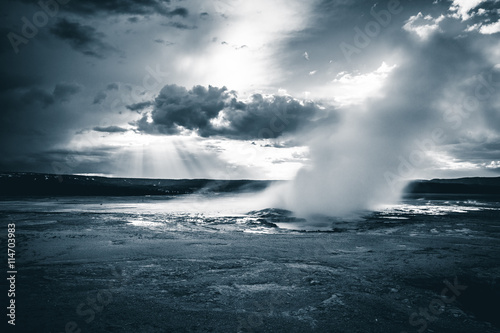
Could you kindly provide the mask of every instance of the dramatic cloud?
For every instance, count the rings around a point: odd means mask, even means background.
[[[42,89],[34,87],[28,90],[22,94],[22,99],[25,104],[30,104],[39,103],[44,107],[46,107],[54,103],[54,96],[46,91]]]
[[[167,85],[161,91],[154,103],[154,109],[151,114],[145,115],[138,123],[138,130],[151,133],[176,134],[186,130],[195,131],[202,137],[221,136],[238,139],[275,138],[285,133],[292,133],[306,126],[310,126],[320,118],[331,115],[315,103],[300,101],[288,96],[264,96],[260,94],[253,94],[249,100],[244,101],[238,100],[236,93],[225,88],[195,86],[191,90],[175,85]],[[142,109],[144,102],[137,105],[128,106],[130,110]]]
[[[134,111],[139,112],[152,105],[153,105],[153,102],[149,101],[145,101],[147,102],[142,102],[133,104],[131,105],[127,105],[126,108],[132,111]]]
[[[460,18],[464,21],[469,19],[472,15],[471,16],[470,12],[477,7],[482,3],[486,1],[484,0],[453,0],[453,2],[450,8],[450,11],[455,12],[454,16],[458,18]]]
[[[492,34],[499,33],[500,31],[500,21],[497,21],[497,22],[481,26],[480,29],[480,33],[485,34]]]
[[[76,94],[82,90],[82,86],[76,83],[58,83],[54,88],[52,93],[42,88],[34,86],[27,89],[12,89],[9,94],[5,94],[3,95],[11,101],[7,103],[7,107],[11,103],[19,103],[27,105],[38,104],[44,108],[55,103],[57,101],[68,101],[69,97]]]
[[[55,86],[53,93],[54,98],[55,98],[62,101],[67,101],[70,96],[76,94],[82,90],[82,86],[76,83],[60,83]]]
[[[124,128],[117,126],[110,126],[106,127],[96,126],[98,127],[94,127],[93,130],[98,132],[115,133],[127,132],[128,130]]]
[[[179,7],[175,9],[166,13],[166,16],[170,17],[179,16],[184,18],[188,16],[189,13],[187,9],[185,8]]]
[[[119,89],[119,85],[116,83],[109,83],[106,87],[107,90],[117,90]]]
[[[163,26],[172,27],[183,30],[190,30],[197,29],[198,27],[193,25],[191,26],[183,23],[177,22],[167,22],[169,23],[164,23],[162,24]]]
[[[500,32],[500,10],[496,8],[479,8],[476,15],[466,22],[473,22],[474,24],[468,26],[467,31],[477,31],[482,34],[486,35],[490,35],[495,34]]]
[[[70,1],[62,7],[66,11],[82,15],[109,14],[123,14],[138,15],[157,14],[157,13],[168,16],[171,12],[168,6],[170,2],[169,0],[79,0],[77,1]]]
[[[166,46],[174,45],[174,43],[167,41],[166,41],[162,39],[155,39],[154,41],[155,43],[162,44]]]
[[[155,15],[155,14],[167,17],[172,17],[177,16],[185,18],[189,15],[188,9],[183,7],[177,7],[172,9],[170,5],[170,0],[80,0],[76,1],[69,1],[64,4],[62,4],[58,7],[65,12],[87,17],[103,14],[104,15]],[[139,18],[135,17],[127,19],[131,22],[137,22]],[[34,2],[30,0],[21,0],[24,2],[31,4]]]
[[[95,28],[75,22],[71,22],[64,18],[59,20],[55,26],[50,29],[53,34],[61,39],[68,41],[72,48],[86,55],[98,58],[104,58],[110,51],[116,51],[116,49],[103,41],[104,34],[96,31]]]
[[[404,30],[415,33],[419,37],[424,40],[428,38],[433,33],[439,31],[439,23],[446,17],[443,15],[435,19],[428,15],[424,16],[420,11],[418,14],[410,17],[407,21],[403,27]]]
[[[105,92],[101,91],[94,97],[93,104],[99,104],[104,101],[107,97],[107,94]]]

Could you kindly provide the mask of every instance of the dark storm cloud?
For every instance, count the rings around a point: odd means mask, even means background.
[[[76,83],[67,83],[63,82],[55,85],[52,93],[44,89],[37,86],[23,87],[23,85],[18,86],[14,86],[10,89],[0,90],[1,98],[4,106],[8,111],[9,107],[23,109],[28,105],[38,104],[45,108],[46,107],[53,104],[57,101],[68,101],[71,96],[77,94],[82,90],[82,86]]]
[[[9,170],[13,171],[18,170],[39,172],[46,173],[56,173],[60,174],[75,173],[110,173],[113,171],[109,166],[109,160],[113,158],[113,153],[117,152],[115,147],[105,146],[100,147],[82,148],[77,150],[73,149],[46,149],[42,152],[38,151],[30,154],[29,158],[20,158],[12,159],[15,163],[15,169],[10,167],[13,163],[8,163],[9,159],[0,162],[0,170]],[[33,164],[37,165],[36,169],[33,168]]]
[[[127,105],[126,108],[132,111],[134,111],[139,112],[148,107],[154,104],[150,101],[145,101],[147,102],[142,102],[133,104],[131,105]]]
[[[77,22],[72,22],[64,18],[58,21],[50,30],[52,34],[60,38],[60,39],[68,41],[73,49],[86,55],[98,58],[103,58],[111,51],[115,51],[117,50],[103,41],[104,34],[96,31],[96,29],[90,26],[81,24]]]
[[[184,18],[189,15],[188,9],[181,7],[171,9],[170,4],[170,0],[72,0],[60,7],[61,9],[67,12],[83,16],[89,16],[101,14],[108,15],[112,14],[119,15],[150,15],[159,14],[168,17],[180,16]],[[137,22],[138,18],[133,17],[128,19],[131,22]],[[22,1],[28,3],[33,3],[33,1],[27,0]]]
[[[500,140],[496,139],[489,139],[483,138],[479,140],[474,140],[470,139],[469,141],[462,140],[462,142],[452,145],[449,150],[453,155],[456,158],[461,161],[467,161],[477,163],[482,163],[494,161],[498,161],[500,156]]]
[[[116,83],[109,83],[106,87],[107,90],[118,90],[119,88],[118,84]]]
[[[44,90],[40,88],[34,87],[23,93],[21,98],[22,98],[23,103],[28,104],[40,103],[43,107],[46,107],[54,103],[55,100],[53,95]]]
[[[166,23],[162,23],[161,25],[165,26],[172,27],[183,30],[192,30],[197,29],[197,26],[193,25],[192,26],[184,24],[185,23],[175,22],[170,22]]]
[[[98,94],[94,97],[93,104],[99,104],[104,101],[107,97],[107,94],[105,92],[101,91],[102,92],[96,93]]]
[[[162,44],[166,46],[170,46],[175,44],[169,41],[166,41],[162,39],[156,39],[152,41],[156,42],[154,43]]]
[[[64,5],[62,8],[67,11],[73,13],[83,15],[108,14],[120,14],[141,15],[154,14],[158,13],[166,16],[170,12],[167,6],[170,2],[169,0],[76,0],[78,1],[73,0]]]
[[[179,7],[171,11],[167,12],[166,16],[170,17],[179,16],[184,18],[188,16],[189,14],[188,10],[187,9],[182,7]]]
[[[37,75],[29,75],[18,73],[11,73],[3,71],[0,71],[0,77],[2,78],[0,81],[0,92],[11,90],[15,90],[19,88],[28,88],[36,85],[41,82],[41,78]]]
[[[154,109],[152,113],[153,122],[153,126],[152,130],[157,129],[160,133],[171,134],[175,134],[179,132],[179,126],[192,130],[203,130],[210,126],[209,120],[216,118],[225,105],[225,100],[228,96],[225,87],[221,88],[211,87],[207,88],[200,86],[196,86],[191,90],[175,85],[166,85],[160,92],[154,102]],[[148,117],[142,117],[139,128],[146,131],[150,129],[146,121]]]
[[[65,159],[69,157],[73,158],[77,156],[82,157],[104,157],[108,156],[116,150],[110,146],[102,146],[100,147],[95,147],[91,149],[87,148],[87,149],[83,148],[78,150],[62,148],[54,149],[48,149],[44,155],[50,157],[55,157],[55,159],[60,161]]]
[[[287,96],[265,96],[258,94],[254,94],[249,101],[239,101],[234,91],[229,91],[225,88],[195,86],[191,90],[175,85],[166,85],[154,101],[154,109],[151,114],[152,122],[148,122],[148,115],[144,115],[137,123],[139,130],[150,133],[177,134],[185,130],[196,131],[201,137],[223,136],[235,139],[276,138],[285,133],[292,133],[305,126],[313,124],[316,118],[327,114],[316,104],[310,102],[304,103]]]
[[[55,98],[62,101],[67,101],[70,96],[76,94],[82,90],[82,86],[76,83],[57,83],[55,87],[53,93],[54,98]]]
[[[292,140],[289,140],[281,142],[272,142],[267,144],[261,145],[261,147],[274,148],[289,148],[299,146],[301,145],[301,143],[295,140],[291,139]],[[255,144],[255,142],[252,142],[252,144]]]
[[[499,4],[498,6],[498,1],[492,0],[488,1],[486,1],[478,5],[470,10],[468,14],[472,16],[472,18],[476,17],[478,19],[487,19],[490,21],[494,21],[498,19],[500,15],[500,13],[498,10]],[[482,13],[479,11],[483,11]]]
[[[316,118],[323,119],[329,115],[327,111],[321,110],[318,104],[311,102],[303,102],[288,96],[276,96],[266,97],[259,94],[254,94],[249,102],[238,101],[236,98],[232,98],[226,105],[224,112],[224,120],[228,121],[229,125],[225,128],[207,132],[206,135],[211,135],[219,133],[231,137],[240,139],[261,138],[275,138],[287,133],[294,133],[303,128],[309,126],[314,126]]]
[[[44,156],[44,152],[54,147],[70,141],[76,130],[86,126],[91,127],[90,123],[95,122],[95,116],[68,106],[67,102],[74,98],[78,98],[76,94],[82,91],[82,87],[78,84],[73,82],[60,82],[52,86],[38,84],[38,79],[31,80],[28,78],[7,89],[0,89],[0,104],[2,108],[0,115],[0,140],[2,144],[0,148],[0,170],[37,171],[44,170],[48,172],[54,172],[50,159]]]
[[[68,117],[63,113],[58,112],[59,105],[56,104],[53,95],[41,88],[34,87],[27,90],[22,89],[0,93],[0,102],[2,109],[0,116],[0,140],[2,144],[0,148],[0,170],[23,170],[27,171],[41,169],[44,165],[36,158],[46,149],[69,139],[65,132],[68,125]],[[47,164],[48,169],[51,164]]]
[[[105,127],[97,126],[98,127],[94,127],[93,130],[99,132],[114,133],[127,132],[128,130],[124,128],[117,126],[109,126]]]

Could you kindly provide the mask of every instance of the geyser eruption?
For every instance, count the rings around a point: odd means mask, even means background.
[[[330,216],[344,217],[361,210],[369,210],[378,205],[393,202],[399,198],[406,180],[421,177],[424,170],[432,162],[427,153],[442,144],[456,139],[463,129],[451,127],[445,115],[452,103],[458,103],[459,96],[469,93],[471,79],[490,65],[469,61],[473,58],[464,41],[456,40],[452,41],[436,38],[423,46],[417,44],[410,47],[411,53],[400,56],[396,67],[387,78],[378,98],[365,99],[362,105],[338,110],[340,120],[312,130],[308,144],[310,151],[310,164],[299,171],[295,179],[282,191],[281,205],[301,216],[320,214]]]
[[[344,118],[339,128],[333,133],[324,129],[317,133],[315,139],[310,142],[310,152],[312,165],[300,170],[295,179],[289,186],[288,195],[285,199],[286,206],[295,211],[298,215],[321,214],[332,216],[347,216],[357,211],[369,209],[383,202],[391,202],[397,199],[404,183],[388,184],[384,175],[397,161],[397,153],[401,153],[404,149],[402,142],[387,136],[381,136],[377,133],[378,128],[370,128],[370,117],[353,112]]]

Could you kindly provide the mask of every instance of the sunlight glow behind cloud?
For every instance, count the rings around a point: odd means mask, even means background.
[[[252,89],[263,89],[280,77],[278,49],[292,33],[304,29],[307,25],[308,12],[312,4],[299,1],[286,1],[282,0],[270,2],[262,0],[256,1],[237,1],[226,9],[224,22],[217,29],[212,32],[211,42],[202,50],[198,50],[187,56],[183,55],[176,61],[180,70],[191,76],[197,77],[197,84],[227,86],[242,92]]]
[[[397,65],[390,66],[383,62],[376,70],[365,74],[345,72],[338,73],[336,78],[331,83],[330,88],[335,101],[344,106],[361,103],[368,98],[382,95],[381,89],[385,81],[393,69],[397,67]]]

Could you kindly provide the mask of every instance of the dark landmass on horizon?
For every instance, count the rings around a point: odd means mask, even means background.
[[[475,196],[488,197],[492,199],[500,199],[500,177],[466,177],[468,178],[446,179],[418,180],[410,182],[406,187],[404,197],[409,198],[444,199],[456,196],[461,197],[466,196],[473,199]]]
[[[0,173],[0,196],[112,196],[177,195],[197,193],[253,192],[266,189],[273,181],[255,180],[226,180],[204,179],[159,179],[137,178],[119,178],[79,175],[61,175],[37,173]]]
[[[273,183],[282,181],[260,180],[180,179],[117,178],[97,176],[77,175],[62,175],[35,173],[15,172],[11,173],[0,173],[0,196],[112,196],[177,195],[197,193],[214,193],[253,192],[263,190]],[[500,197],[500,177],[471,177],[469,178],[421,180],[411,181],[404,190],[404,196],[413,198],[418,197],[430,197],[435,198],[444,195],[456,195],[460,196],[467,195],[487,195],[495,198]]]

